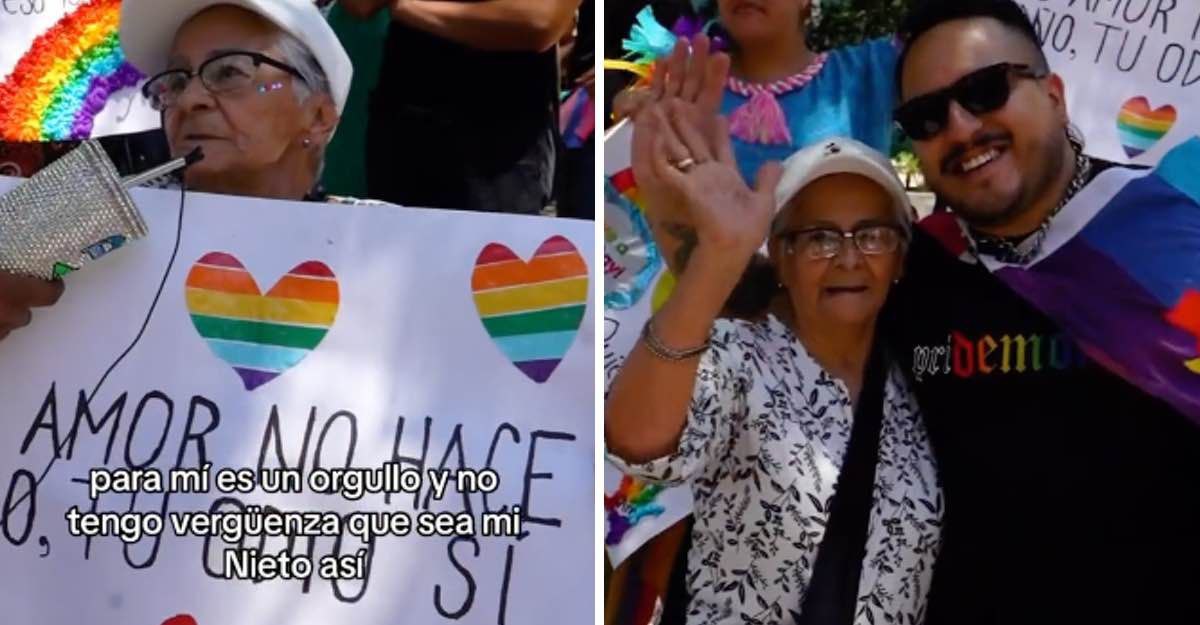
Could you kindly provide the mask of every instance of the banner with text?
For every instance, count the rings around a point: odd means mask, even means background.
[[[405,208],[286,202],[140,189],[134,193],[152,234],[67,277],[66,295],[0,344],[0,599],[7,622],[64,625],[82,622],[152,625],[387,623],[547,624],[591,620],[593,613],[594,486],[594,316],[591,224],[569,220]],[[15,181],[0,178],[0,192]]]
[[[1034,23],[1052,70],[1064,78],[1070,117],[1086,138],[1088,154],[1116,162],[1153,165],[1174,146],[1200,133],[1200,21],[1200,3],[1190,0],[1018,0]]]
[[[647,319],[668,297],[674,285],[674,278],[657,252],[647,220],[642,210],[630,163],[633,124],[625,122],[611,129],[605,138],[604,285],[605,300],[604,323],[604,374],[607,388],[634,346]],[[605,543],[610,561],[615,567],[652,538],[691,513],[693,502],[690,489],[685,486],[665,488],[625,475],[611,463],[605,462]]]

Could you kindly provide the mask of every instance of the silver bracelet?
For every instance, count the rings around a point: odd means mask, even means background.
[[[653,328],[653,316],[644,325],[641,337],[646,348],[657,358],[669,361],[680,361],[692,358],[702,354],[709,349],[711,343],[707,339],[700,346],[682,349],[674,349],[664,344]]]

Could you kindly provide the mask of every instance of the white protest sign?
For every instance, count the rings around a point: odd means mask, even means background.
[[[1109,161],[1153,165],[1171,148],[1200,132],[1200,3],[1190,0],[1018,0],[1030,17],[1041,38],[1051,69],[1064,78],[1071,121],[1084,133],[1089,154]]]
[[[181,212],[178,191],[138,190],[134,194],[152,234],[67,277],[66,295],[0,344],[0,596],[5,622],[62,625],[85,622],[160,625],[471,623],[557,624],[590,621],[594,608],[594,316],[591,223],[569,220],[405,208],[282,202],[189,193]],[[167,513],[162,533],[153,536],[152,515],[121,530],[136,541],[69,536],[67,514],[136,512]],[[226,549],[241,566],[252,564],[252,556],[311,556],[311,572],[300,579],[226,580]],[[166,493],[144,480],[139,493],[103,492],[89,500],[90,470],[142,468],[159,470]],[[331,513],[301,518],[289,539],[250,525],[282,513]],[[269,484],[220,484],[219,474],[231,479],[299,476],[302,492],[265,492]],[[210,492],[191,492],[168,479],[209,464]],[[209,512],[223,512],[216,538],[178,532],[173,523],[212,520]],[[394,474],[337,473],[330,469],[375,469],[389,464]],[[372,474],[397,477],[391,484],[354,483]],[[323,481],[341,476],[342,490],[327,494]],[[222,469],[251,469],[242,476]]]
[[[606,386],[610,383],[636,342],[645,322],[670,293],[673,279],[658,254],[640,211],[636,206],[636,188],[630,167],[632,123],[621,123],[605,136],[604,159],[606,196],[605,215],[605,270],[604,368]],[[605,541],[611,565],[617,566],[648,541],[692,512],[691,490],[685,486],[663,489],[628,478],[611,463],[605,462]]]
[[[117,39],[120,0],[0,0],[0,99],[6,104],[0,111],[0,140],[29,141],[79,139],[144,131],[159,127],[159,117],[138,93],[139,74],[125,62]]]

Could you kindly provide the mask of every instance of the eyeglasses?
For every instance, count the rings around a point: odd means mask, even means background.
[[[814,260],[824,260],[834,258],[840,254],[846,241],[853,240],[856,247],[864,255],[880,255],[895,252],[904,238],[903,229],[893,224],[863,226],[848,232],[824,227],[793,230],[777,235],[784,241],[786,254],[794,254],[798,249],[808,258]]]
[[[1013,77],[1035,79],[1045,78],[1047,72],[1037,71],[1025,64],[998,63],[967,74],[948,87],[914,98],[895,109],[894,120],[911,139],[919,141],[928,140],[943,131],[947,125],[951,100],[956,102],[973,115],[981,115],[995,111],[1006,105],[1011,94]]]
[[[194,72],[182,69],[173,69],[162,72],[149,79],[143,86],[142,93],[149,101],[152,108],[161,112],[174,105],[193,77],[198,76],[205,88],[214,94],[231,93],[251,86],[259,66],[268,65],[280,69],[301,80],[305,80],[296,68],[256,52],[235,51],[224,53],[207,60]]]

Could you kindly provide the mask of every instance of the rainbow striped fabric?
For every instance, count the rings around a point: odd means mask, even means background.
[[[186,279],[186,304],[197,331],[217,356],[233,367],[248,391],[266,384],[297,364],[319,345],[335,320],[339,305],[339,285],[333,272],[320,261],[309,261],[299,264],[280,279],[265,295],[261,294],[254,278],[234,256],[219,251],[205,255],[193,266]]]
[[[573,91],[560,106],[560,131],[565,147],[572,149],[578,149],[584,146],[587,140],[594,134],[595,108],[594,101],[589,97],[586,88],[580,87]]]
[[[1059,325],[1089,358],[1148,393],[1165,401],[1200,425],[1200,262],[1200,176],[1200,138],[1193,138],[1170,151],[1153,171],[1117,167],[1101,173],[1063,208],[1050,224],[1041,253],[1026,266],[1008,265],[986,256],[980,258],[991,272]],[[936,221],[953,221],[951,213],[942,213],[923,220],[921,226],[938,238],[951,254],[960,258],[966,244],[960,230],[937,226]]]
[[[472,277],[472,288],[475,305],[486,331],[506,357],[526,376],[538,384],[548,380],[573,343],[585,314],[589,283],[587,263],[572,243],[562,236],[553,236],[542,243],[527,264],[505,245],[490,242],[478,255]]]

